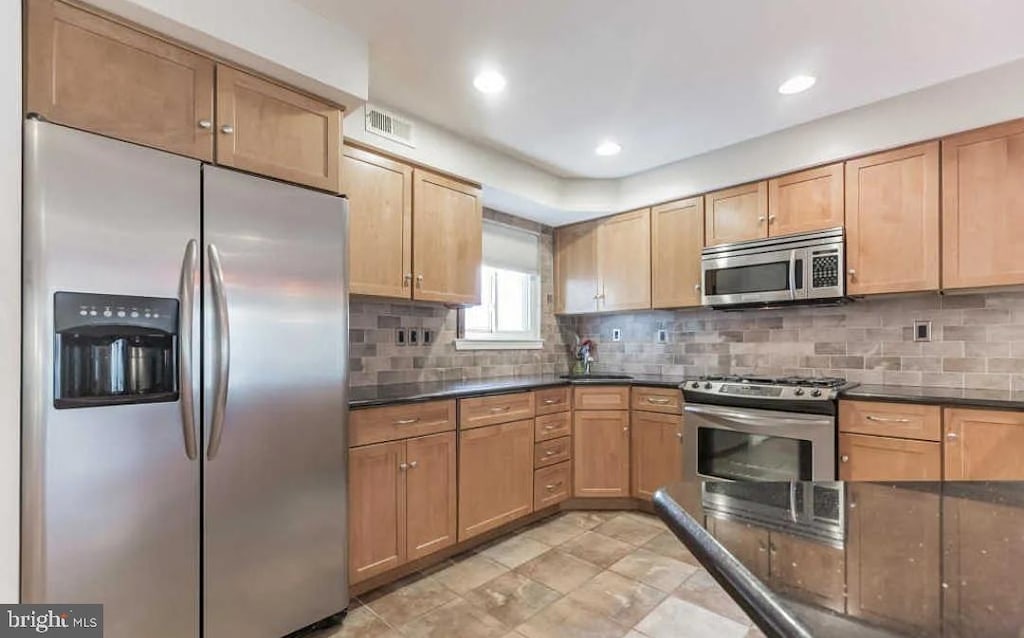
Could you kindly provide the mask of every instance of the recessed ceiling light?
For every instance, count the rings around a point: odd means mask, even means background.
[[[784,82],[778,87],[778,92],[785,95],[789,95],[802,92],[812,87],[816,82],[816,77],[807,75],[795,75]]]
[[[496,71],[488,70],[480,73],[475,77],[473,83],[476,89],[485,94],[493,94],[498,93],[504,90],[507,82],[504,76]]]
[[[600,143],[595,149],[595,154],[602,156],[610,156],[618,154],[621,150],[621,146],[617,143],[611,140],[607,140]]]

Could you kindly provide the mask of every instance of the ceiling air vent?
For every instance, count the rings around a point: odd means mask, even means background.
[[[411,147],[415,147],[413,139],[413,126],[412,122],[393,113],[379,107],[366,105],[365,131],[369,132]]]

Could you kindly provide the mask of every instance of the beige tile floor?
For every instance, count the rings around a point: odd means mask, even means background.
[[[322,632],[314,638],[396,638],[401,637],[478,638],[751,638],[762,635],[743,612],[656,517],[636,512],[570,512],[548,518],[512,535],[355,599],[343,626]]]

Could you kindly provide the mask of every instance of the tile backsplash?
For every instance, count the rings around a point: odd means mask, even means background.
[[[871,298],[840,306],[736,312],[701,310],[679,311],[647,311],[623,314],[560,318],[563,326],[597,342],[597,370],[689,376],[715,373],[838,376],[865,383],[1024,390],[1024,292],[940,296],[936,294]],[[913,326],[916,320],[932,322],[931,342],[915,342]],[[668,331],[668,343],[656,343],[659,328]],[[612,330],[621,329],[622,341],[612,342]]]

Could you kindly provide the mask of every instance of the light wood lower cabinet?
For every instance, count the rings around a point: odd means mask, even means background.
[[[779,236],[838,227],[844,225],[844,181],[843,162],[814,168],[771,179],[768,183],[768,236]]]
[[[941,576],[940,496],[918,490],[902,489],[884,485],[853,484],[848,486],[846,515],[847,519],[847,585],[849,614],[912,635],[934,635],[940,623]]]
[[[770,575],[769,530],[743,522],[708,516],[706,522],[706,528],[716,540],[760,580],[767,581]]]
[[[536,470],[534,482],[534,509],[539,510],[564,501],[572,496],[572,465],[570,461]]]
[[[704,197],[697,197],[656,206],[651,209],[651,303],[654,308],[692,307],[701,305],[701,251],[704,245]]]
[[[534,491],[534,425],[532,419],[464,430],[459,433],[459,493],[458,540],[462,541],[526,515],[533,511]]]
[[[356,583],[456,543],[456,509],[455,432],[447,432],[428,436],[349,449],[349,568],[351,582]]]
[[[630,418],[629,411],[575,411],[574,416],[573,432],[574,492],[575,497],[628,497],[630,493],[630,471],[629,443]]]
[[[451,179],[421,168],[415,168],[413,178],[413,299],[464,305],[479,305],[481,292],[482,238],[482,208],[479,188]]]
[[[1024,412],[1009,411],[945,408],[944,413],[945,442],[944,447],[944,467],[946,480],[1024,480]]]
[[[842,433],[839,436],[839,479],[845,481],[942,481],[942,444],[937,442]]]
[[[631,459],[632,493],[634,497],[650,500],[658,488],[683,479],[682,428],[682,416],[678,415],[637,411],[631,413]]]
[[[25,91],[26,112],[37,113],[50,121],[211,162],[214,155],[214,62],[198,54],[87,11],[51,0],[28,0],[26,4]]]

